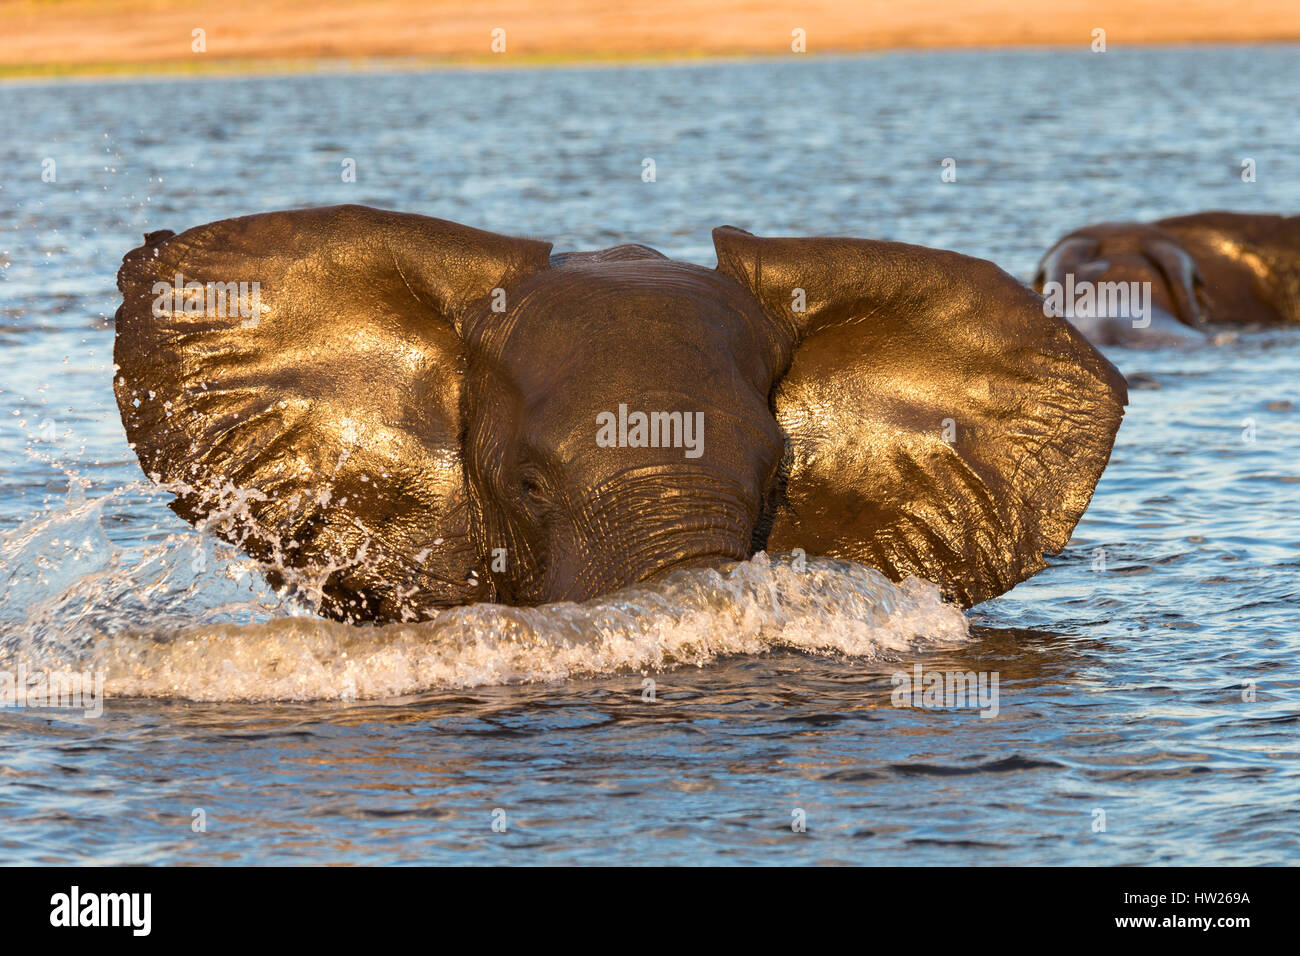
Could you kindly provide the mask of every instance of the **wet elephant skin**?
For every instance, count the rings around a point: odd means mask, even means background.
[[[1126,400],[1123,378],[1067,322],[1045,315],[1042,298],[987,261],[913,245],[853,238],[761,238],[726,225],[714,231],[717,268],[676,261],[638,244],[554,255],[548,242],[495,234],[424,216],[342,206],[254,215],[146,237],[119,271],[115,390],[127,435],[146,473],[175,492],[174,510],[262,562],[272,583],[315,595],[321,614],[354,622],[418,620],[443,608],[486,600],[525,605],[587,598],[692,565],[720,566],[763,549],[847,558],[875,566],[897,581],[912,573],[934,581],[954,600],[968,606],[1003,592],[1044,566],[1043,555],[1064,547],[1105,466]]]

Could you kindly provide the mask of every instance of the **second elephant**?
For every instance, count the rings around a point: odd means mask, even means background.
[[[1119,222],[1096,224],[1075,230],[1058,241],[1041,260],[1033,284],[1042,293],[1054,282],[1058,287],[1105,283],[1150,283],[1150,314],[1136,317],[1132,308],[1106,309],[1095,303],[1069,318],[1091,341],[1101,344],[1148,345],[1205,342],[1218,326],[1251,327],[1300,324],[1300,217],[1214,211],[1164,219],[1149,223]]]

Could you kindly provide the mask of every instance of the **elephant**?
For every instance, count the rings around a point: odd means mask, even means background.
[[[115,337],[115,392],[126,435],[146,474],[175,494],[172,510],[260,561],[276,589],[318,581],[318,614],[357,624],[424,620],[449,607],[485,601],[525,606],[584,600],[687,568],[723,568],[763,550],[847,559],[874,566],[896,582],[916,574],[965,608],[1001,593],[1045,567],[1044,555],[1064,548],[1109,458],[1127,399],[1124,377],[1067,322],[1045,315],[1041,297],[988,261],[914,245],[854,238],[762,238],[728,225],[713,231],[717,268],[673,260],[642,244],[553,255],[550,242],[497,234],[434,218],[351,205],[259,214],[149,235],[122,260]]]
[[[1071,320],[1093,343],[1105,345],[1135,345],[1202,344],[1213,339],[1216,326],[1257,327],[1300,323],[1300,217],[1212,211],[1154,221],[1101,223],[1077,229],[1059,240],[1040,261],[1033,284],[1036,291],[1047,292],[1050,284],[1065,290],[1084,284],[1117,283],[1134,290],[1149,282],[1149,310],[1140,316],[1133,307],[1099,308],[1095,303],[1072,311]]]

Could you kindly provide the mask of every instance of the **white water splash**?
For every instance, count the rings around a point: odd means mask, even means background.
[[[134,552],[111,543],[104,524],[150,495],[147,486],[129,486],[97,500],[75,499],[53,513],[0,536],[0,551],[8,586],[0,603],[0,671],[25,663],[29,670],[103,670],[108,696],[175,697],[196,700],[295,700],[387,698],[441,688],[542,681],[707,663],[724,654],[759,654],[781,648],[865,658],[906,653],[967,640],[967,622],[960,610],[942,600],[935,585],[911,578],[895,586],[874,569],[834,559],[808,559],[805,567],[761,553],[724,571],[692,569],[580,604],[565,603],[533,608],[480,605],[451,609],[426,622],[363,628],[320,619],[269,589],[247,559],[192,532],[172,534]]]

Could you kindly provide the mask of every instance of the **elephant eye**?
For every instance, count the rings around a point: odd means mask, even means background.
[[[533,469],[525,469],[521,475],[520,482],[521,491],[526,503],[530,508],[535,509],[547,505],[549,501],[544,482],[540,474]]]

